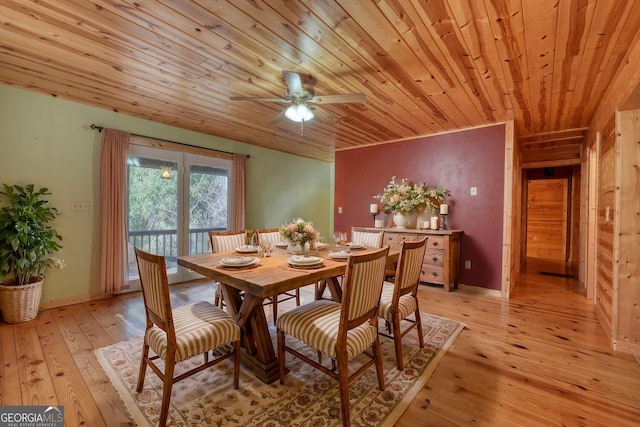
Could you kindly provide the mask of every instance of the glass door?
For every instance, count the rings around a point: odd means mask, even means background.
[[[228,226],[230,215],[229,203],[230,185],[229,181],[231,161],[217,158],[146,147],[132,145],[129,151],[128,166],[127,211],[129,250],[129,281],[131,290],[139,289],[138,272],[133,248],[137,247],[149,252],[165,256],[169,281],[175,284],[198,276],[177,266],[177,256],[210,252],[208,230],[224,230]]]
[[[183,240],[185,245],[182,249],[181,254],[192,255],[211,252],[208,234],[210,230],[220,231],[228,229],[231,216],[231,203],[229,203],[229,195],[232,194],[230,182],[230,173],[231,161],[190,154],[186,154],[184,159],[186,174],[188,178],[185,183],[185,191],[189,195],[184,199],[183,235],[188,235],[188,239]],[[182,268],[181,281],[188,280],[201,276]]]

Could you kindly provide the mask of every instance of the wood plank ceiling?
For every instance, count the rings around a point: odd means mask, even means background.
[[[637,40],[640,23],[640,0],[378,0],[227,0],[61,0],[2,0],[0,10],[0,82],[137,117],[325,161],[334,161],[334,151],[501,122],[514,118],[518,134],[529,143],[541,135],[587,127],[603,95],[632,43]],[[305,123],[302,133],[298,124],[285,119],[273,125],[269,122],[287,106],[281,103],[230,101],[231,96],[283,97],[285,88],[281,70],[301,72],[305,86],[312,87],[317,96],[347,93],[365,93],[365,103],[317,105],[321,111],[340,119],[338,123],[316,119]]]

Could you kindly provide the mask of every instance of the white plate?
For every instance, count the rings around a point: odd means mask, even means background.
[[[255,246],[249,245],[245,245],[237,248],[236,249],[237,252],[242,253],[253,253],[257,252],[257,247]]]
[[[364,245],[358,243],[352,242],[350,242],[346,245],[351,249],[360,249],[364,248]]]
[[[253,257],[226,257],[219,260],[220,265],[227,267],[245,267],[254,265],[260,262],[259,258]]]
[[[325,248],[328,247],[328,243],[316,242],[314,246],[314,248],[320,250]]]
[[[286,248],[288,247],[288,243],[286,242],[278,242],[274,245],[277,247],[282,248]]]
[[[333,259],[344,260],[346,260],[350,254],[345,251],[341,251],[339,252],[329,252],[328,256]]]
[[[319,257],[309,256],[294,255],[288,258],[287,262],[292,265],[296,265],[311,266],[320,264],[323,260]]]

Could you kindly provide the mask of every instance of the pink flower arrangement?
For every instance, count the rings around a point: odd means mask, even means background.
[[[282,225],[279,230],[284,239],[292,243],[298,243],[302,245],[306,243],[314,243],[318,236],[318,233],[314,227],[312,222],[298,218]]]

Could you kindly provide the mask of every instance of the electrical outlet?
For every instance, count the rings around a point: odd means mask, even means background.
[[[471,260],[466,260],[464,263],[464,268],[467,269],[471,269]]]
[[[478,192],[478,188],[474,186],[470,188],[470,195],[473,196],[477,196]]]
[[[71,207],[71,211],[74,212],[88,212],[90,209],[90,205],[88,201],[73,201]]]

